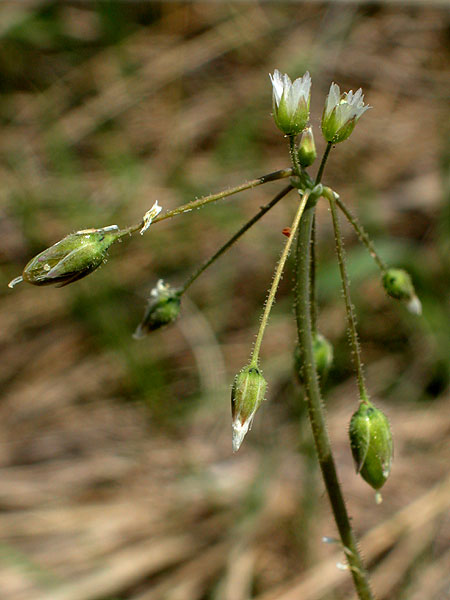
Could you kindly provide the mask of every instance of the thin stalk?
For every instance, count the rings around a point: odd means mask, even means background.
[[[356,539],[350,523],[337,474],[325,421],[325,414],[321,396],[314,358],[310,303],[310,265],[311,233],[314,214],[314,207],[309,207],[305,211],[301,220],[297,237],[296,266],[295,306],[299,344],[302,355],[303,373],[308,411],[320,466],[326,489],[357,593],[360,600],[374,600],[370,587],[368,576],[358,550]]]
[[[342,238],[339,220],[336,208],[336,202],[333,197],[329,197],[329,201],[333,224],[336,250],[339,266],[348,324],[349,337],[357,376],[359,392],[361,400],[368,401],[368,395],[366,390],[359,342],[356,325],[356,317],[350,295],[350,291],[349,280],[346,265]]]
[[[329,141],[328,143],[325,150],[316,176],[315,185],[316,185],[321,182],[321,181],[326,163],[333,144]]]
[[[290,235],[287,240],[276,268],[267,300],[265,306],[257,336],[254,346],[251,359],[251,364],[257,366],[258,362],[260,349],[265,330],[274,301],[276,293],[291,246],[296,234],[301,218],[309,197],[311,191],[307,190],[303,195],[300,203],[291,226]]]
[[[218,193],[209,195],[195,200],[163,214],[155,218],[153,222],[155,223],[172,217],[182,213],[190,211],[195,208],[198,208],[204,205],[235,194],[248,189],[251,189],[269,182],[289,177],[293,174],[292,169],[287,168],[260,177],[235,187],[224,190]]]
[[[209,195],[195,200],[178,207],[161,215],[155,217],[151,223],[155,223],[192,210],[195,208],[199,208],[209,203],[217,201],[224,198],[269,182],[289,177],[293,175],[293,169],[287,168],[270,173],[235,187],[224,190],[218,193]],[[146,224],[145,218],[138,223],[121,230],[121,236],[130,235],[135,232],[142,229]]]
[[[376,251],[374,246],[367,233],[357,219],[351,212],[342,200],[335,198],[336,203],[354,229],[360,241],[365,245],[374,261],[375,261],[382,273],[386,271],[388,267]]]
[[[253,218],[246,223],[212,256],[201,265],[188,279],[184,284],[179,291],[180,296],[189,288],[196,279],[226,251],[251,227],[286,195],[293,189],[293,186],[289,185],[282,190],[266,205],[261,208],[259,212],[255,214]]]

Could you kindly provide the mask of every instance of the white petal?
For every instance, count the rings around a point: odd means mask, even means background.
[[[276,68],[273,75],[269,74],[273,88],[273,93],[275,102],[278,107],[283,93],[283,82],[281,74]]]
[[[333,82],[330,87],[326,102],[325,112],[325,116],[328,116],[332,111],[339,103],[341,94],[339,86]]]

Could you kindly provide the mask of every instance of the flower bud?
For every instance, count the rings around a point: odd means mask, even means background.
[[[420,315],[422,311],[421,303],[415,292],[415,290],[410,276],[408,272],[402,269],[391,268],[386,271],[383,276],[383,285],[388,295],[393,298],[405,302],[408,310],[414,314]]]
[[[242,369],[235,377],[232,389],[231,398],[232,420],[232,444],[234,452],[238,451],[247,432],[251,426],[255,414],[264,398],[267,384],[258,367],[251,364]]]
[[[338,143],[345,140],[349,137],[362,114],[371,107],[363,103],[364,98],[361,87],[355,94],[351,91],[341,94],[339,86],[332,82],[326,101],[321,124],[323,135],[327,142],[334,143]]]
[[[318,375],[323,380],[325,380],[331,367],[333,360],[333,346],[322,334],[318,333],[314,334],[313,348],[315,363]],[[297,344],[294,354],[295,370],[299,380],[302,384],[304,382],[302,373],[303,369],[303,366],[299,344]]]
[[[287,74],[282,75],[277,69],[270,77],[273,88],[273,114],[276,125],[281,131],[287,135],[295,135],[304,130],[309,118],[311,79],[308,71],[301,78],[297,78],[293,83]]]
[[[142,321],[138,326],[133,336],[134,339],[140,339],[149,333],[173,322],[179,317],[181,300],[180,293],[169,285],[164,283],[163,280],[159,280],[155,288],[152,289],[146,310]]]
[[[108,249],[114,241],[120,237],[119,228],[115,225],[103,228],[82,230],[69,235],[36,256],[25,266],[22,276],[17,278],[10,283],[10,287],[22,280],[34,285],[45,285],[56,284],[61,287],[78,280],[86,276],[100,266],[104,260]]]
[[[303,133],[300,142],[298,150],[298,156],[300,164],[302,167],[306,168],[313,164],[317,156],[317,153],[313,133],[311,127],[307,127]]]
[[[356,472],[361,474],[364,480],[377,490],[383,486],[390,473],[393,451],[393,445],[389,422],[383,412],[367,402],[362,402],[351,418],[349,432],[351,448],[356,468]]]

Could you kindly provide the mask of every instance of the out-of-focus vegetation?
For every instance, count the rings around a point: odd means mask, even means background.
[[[333,150],[325,178],[361,218],[386,262],[410,270],[425,310],[419,319],[385,296],[376,267],[347,227],[347,252],[370,392],[391,420],[396,455],[381,507],[375,505],[372,490],[354,474],[346,428],[358,401],[345,332],[345,319],[327,207],[318,207],[320,328],[335,347],[335,363],[326,383],[330,430],[343,486],[379,599],[440,600],[450,597],[449,379],[450,367],[449,51],[449,14],[445,8],[423,4],[194,3],[60,2],[29,0],[0,4],[1,363],[0,446],[0,597],[5,600],[243,600],[348,599],[350,578],[334,566],[343,557],[337,546],[322,544],[321,538],[335,533],[318,474],[300,388],[292,379],[292,358],[295,336],[289,274],[285,275],[260,356],[269,385],[268,398],[239,454],[231,455],[229,394],[233,375],[247,360],[274,265],[293,213],[295,198],[287,197],[191,288],[178,323],[137,343],[130,338],[143,313],[148,292],[160,277],[176,286],[283,185],[273,183],[157,225],[111,249],[108,263],[84,280],[64,288],[6,287],[32,256],[70,232],[83,228],[136,223],[157,198],[165,209],[288,165],[286,145],[271,119],[271,88],[267,74],[277,68],[298,77],[308,67],[313,79],[312,122],[317,133],[324,99],[331,79],[346,89],[362,87],[373,109],[362,118],[350,140]]]

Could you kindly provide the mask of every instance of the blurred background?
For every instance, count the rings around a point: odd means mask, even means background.
[[[344,557],[338,545],[321,542],[336,533],[314,455],[300,387],[293,379],[292,353],[295,342],[290,265],[282,283],[262,348],[262,366],[269,385],[267,399],[238,455],[231,452],[230,387],[234,374],[246,363],[275,264],[294,211],[296,196],[288,196],[191,287],[178,323],[138,342],[130,338],[141,318],[149,291],[160,277],[177,286],[285,184],[275,182],[159,224],[111,249],[108,263],[86,279],[61,289],[6,285],[34,255],[74,230],[116,224],[124,226],[137,222],[157,198],[165,210],[288,165],[286,143],[272,121],[269,73],[277,68],[295,78],[309,69],[313,78],[312,119],[320,152],[319,124],[324,100],[332,79],[346,90],[362,87],[372,110],[363,116],[350,140],[333,150],[325,178],[360,217],[386,262],[410,270],[424,307],[421,319],[386,297],[375,265],[348,226],[343,227],[369,389],[392,422],[396,459],[380,505],[375,505],[373,489],[355,475],[347,439],[348,422],[357,402],[329,215],[324,202],[318,208],[320,329],[335,345],[335,362],[325,389],[330,433],[348,506],[379,599],[440,600],[450,599],[450,492],[449,401],[450,357],[449,57],[450,22],[448,2],[310,3],[208,3],[21,0],[0,4],[0,346],[0,599],[7,600],[336,600],[353,598],[349,574],[335,567]]]

